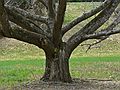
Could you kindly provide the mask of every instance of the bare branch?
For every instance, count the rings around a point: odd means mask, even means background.
[[[7,9],[8,7],[8,9],[17,13],[21,15],[26,18],[30,19],[34,21],[38,21],[44,23],[48,25],[47,18],[47,17],[40,16],[38,15],[34,15],[22,9],[10,6],[6,6]]]
[[[112,28],[115,28],[120,22],[120,15],[113,21],[114,22],[105,29],[101,31],[98,33],[97,32],[95,37],[94,35],[94,38],[93,37],[93,36],[95,33],[91,35],[88,35],[87,38],[87,40],[89,36],[89,40],[90,39],[99,39],[101,40],[97,40],[95,43],[89,44],[82,44],[81,46],[87,45],[88,46],[89,46],[86,51],[87,53],[88,51],[89,50],[95,45],[102,42],[103,41],[109,37],[110,35],[119,33],[119,30],[112,31],[110,31],[114,29]],[[107,31],[106,35],[104,35],[106,34],[102,35],[103,33],[102,32],[104,31],[104,34],[106,30],[106,33]],[[100,34],[101,33],[101,36]],[[99,37],[99,35],[100,35],[100,36]],[[86,36],[85,35],[85,37],[86,37]],[[90,38],[90,37],[91,37],[92,38]]]
[[[0,24],[0,40],[3,36],[2,27]]]
[[[88,34],[93,33],[100,27],[109,19],[111,15],[114,11],[120,2],[119,0],[113,0],[115,1],[112,0],[110,5],[106,7],[103,11],[98,14],[98,16],[97,16],[91,21],[86,25],[79,31],[72,36],[67,42],[69,46],[70,50],[70,52],[74,50],[80,43],[84,41],[84,38],[83,38],[85,34]]]
[[[119,33],[119,30],[114,30],[114,29],[120,22],[120,14],[107,28],[98,32],[91,34],[89,34],[82,37],[85,39],[89,39],[87,38],[92,39],[98,39],[102,36],[107,36],[114,34]],[[105,34],[106,32],[106,35]]]
[[[9,31],[11,28],[8,20],[8,18],[6,14],[6,12],[4,7],[4,0],[0,0],[0,24],[1,24],[0,30],[1,29],[1,33],[5,35],[9,35],[11,33]],[[7,30],[8,30],[8,31]],[[7,31],[7,32],[6,32]],[[5,32],[5,33],[4,32]]]
[[[83,36],[86,38],[84,39],[95,39],[102,36],[107,36],[115,34],[120,33],[120,30],[114,29],[113,30],[107,31],[107,30],[96,33]]]
[[[32,44],[33,44],[45,50],[51,50],[51,53],[54,49],[53,48],[53,45],[49,39],[44,35],[35,33],[35,32],[28,31],[24,29],[18,27],[12,28],[10,26],[8,19],[7,14],[4,7],[4,0],[0,0],[0,22],[2,26],[2,32],[5,37],[14,38],[19,40],[22,41]]]
[[[86,51],[86,54],[91,48],[92,50],[93,46],[99,43],[100,43],[109,37],[110,36],[105,36],[107,37],[104,37],[99,40],[98,40],[95,42],[91,44],[81,44],[81,46],[87,45],[88,47]],[[98,48],[97,46],[96,48]]]
[[[70,50],[74,50],[74,48],[76,48],[80,43],[81,40],[82,42],[81,37],[85,35],[84,34],[94,33],[93,32],[95,31],[108,20],[111,15],[114,11],[116,7],[117,7],[120,2],[119,0],[115,0],[110,2],[112,3],[107,7],[91,21],[86,25],[79,31],[72,36],[68,41],[69,44],[73,44],[70,46],[74,46],[72,45],[75,44],[74,47],[71,47],[72,49]]]
[[[107,31],[111,30],[117,26],[120,22],[120,15],[118,15],[116,19],[104,30],[108,30]]]
[[[108,20],[109,20],[110,17],[119,4],[120,2],[119,0],[115,0],[110,2],[112,3],[107,7],[99,14],[98,15],[97,17],[96,17],[91,21],[84,27],[79,31],[79,33],[84,32],[82,33],[88,34],[93,33],[100,27]]]
[[[7,7],[6,10],[9,16],[9,20],[12,22],[13,22],[18,25],[24,28],[25,29],[29,30],[30,31],[38,33],[44,35],[48,37],[50,37],[50,34],[43,30],[33,22],[32,21],[28,19],[13,11],[8,9]]]
[[[53,39],[54,43],[59,44],[56,42],[61,42],[61,39],[60,41],[61,37],[61,30],[62,24],[63,26],[65,12],[66,8],[66,4],[67,0],[59,0],[59,3],[57,13],[55,20],[53,32]],[[56,46],[57,46],[57,45],[56,44]]]
[[[47,0],[37,0],[40,2],[47,8],[45,9],[48,9]]]
[[[96,14],[102,10],[109,5],[112,0],[106,0],[103,4],[95,9],[83,14],[83,15],[75,19],[66,25],[62,28],[62,33],[63,35],[72,28],[79,23],[86,19],[87,19],[92,16]]]
[[[55,17],[55,12],[54,8],[55,10],[54,5],[54,0],[48,0],[48,14],[49,18],[50,18],[54,19]]]
[[[46,49],[50,49],[51,47],[51,53],[53,50],[52,51],[53,47],[53,46],[51,42],[48,38],[43,35],[32,32],[26,30],[15,26],[16,27],[13,27],[10,31],[11,35],[6,37],[13,38],[18,39],[18,40],[26,42],[30,44],[33,44],[39,47],[39,48]]]

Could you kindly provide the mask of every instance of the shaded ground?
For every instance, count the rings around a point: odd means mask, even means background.
[[[22,85],[17,86],[10,89],[11,88],[0,89],[1,90],[120,90],[120,81],[116,81],[104,80],[96,80],[90,79],[92,80],[86,80],[74,79],[72,83],[60,83],[56,82],[56,83],[51,82],[35,81],[31,83],[29,83]]]

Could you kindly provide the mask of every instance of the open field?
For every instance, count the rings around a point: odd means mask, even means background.
[[[44,71],[44,65],[45,61],[44,52],[38,48],[38,47],[14,40],[3,38],[4,39],[0,39],[0,87],[12,86],[25,82],[30,82],[30,81],[38,79],[43,75]],[[111,80],[120,81],[120,36],[118,35],[114,35],[105,41],[95,46],[100,48],[94,48],[90,50],[86,53],[85,51],[87,48],[87,46],[80,46],[74,51],[70,60],[70,70],[73,78],[77,78],[86,79],[86,78],[90,79]],[[101,4],[99,3],[69,3],[68,6],[66,13],[65,24],[72,20],[72,19],[77,17],[77,16],[81,15],[81,13],[96,7],[97,6]],[[70,35],[73,34],[74,30],[76,31],[84,25],[86,21],[77,26],[72,30],[68,33],[66,35],[63,40],[67,40]],[[91,43],[91,41],[88,41],[84,43]]]
[[[76,57],[78,58],[71,58],[70,61],[70,67],[71,73],[73,78],[90,79],[108,80],[112,80],[119,81],[120,79],[120,60],[119,62],[120,57],[87,57],[80,57],[82,58]],[[44,72],[44,61],[45,60],[37,58],[39,59],[25,59],[21,60],[17,59],[16,60],[0,61],[0,86],[3,87],[7,85],[13,86],[19,83],[19,84],[25,82],[31,82],[29,81],[40,79]]]

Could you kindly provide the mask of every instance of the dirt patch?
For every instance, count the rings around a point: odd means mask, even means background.
[[[74,79],[72,83],[68,83],[48,82],[39,81],[35,81],[31,83],[29,83],[22,85],[17,86],[11,89],[8,90],[119,90],[120,90],[120,81],[116,81],[104,80],[96,80],[90,79],[88,80]],[[3,90],[7,90],[8,89],[1,89]]]

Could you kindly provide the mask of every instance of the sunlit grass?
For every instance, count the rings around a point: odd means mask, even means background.
[[[71,74],[73,78],[90,79],[99,79],[116,80],[120,80],[120,56],[116,57],[81,57],[71,58],[70,61],[70,68]],[[44,71],[44,67],[45,63],[43,59],[31,59],[25,60],[27,59],[19,60],[15,59],[17,60],[0,61],[0,87],[9,86],[14,86],[14,85],[29,81],[29,82],[36,79],[38,80],[43,75]]]
[[[79,58],[72,58],[71,61],[71,65],[70,63],[71,69],[71,73],[73,77],[77,77],[78,79],[78,77],[84,79],[93,79],[108,80],[120,80],[120,58],[119,56],[117,57],[84,57],[77,59]]]
[[[19,60],[15,59],[17,60],[14,60],[10,61],[12,60],[6,61],[7,60],[3,61],[0,61],[0,86],[4,87],[4,86],[8,85],[6,86],[11,86],[19,83],[20,84],[21,82],[25,82],[37,79],[39,79],[42,74],[43,76],[44,68],[44,60],[40,59],[42,60],[35,59],[31,60],[32,59],[26,60],[27,59],[23,60],[25,59],[21,60]]]

